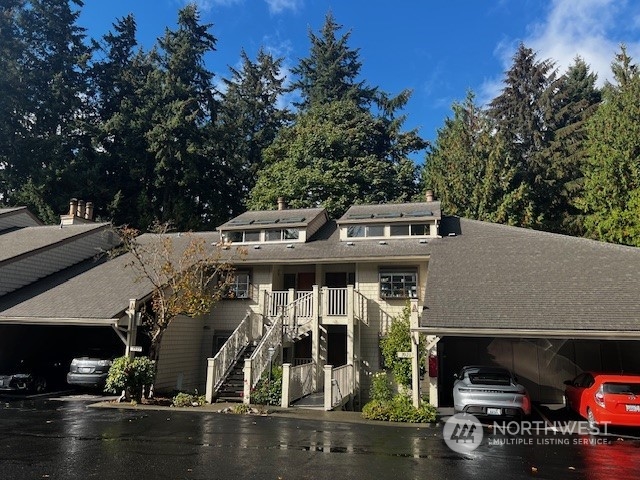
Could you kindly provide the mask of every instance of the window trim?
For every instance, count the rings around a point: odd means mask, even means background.
[[[225,297],[231,300],[244,300],[251,299],[251,292],[252,288],[251,279],[251,272],[248,270],[242,270],[234,272],[234,279],[233,283],[229,287],[229,294]],[[246,289],[243,289],[243,293],[246,295],[240,296],[238,294],[238,286],[246,286]],[[240,276],[246,276],[246,282],[239,283],[238,280]]]
[[[379,285],[379,297],[384,300],[405,299],[419,299],[419,294],[418,290],[419,284],[418,271],[418,267],[401,267],[397,268],[381,268],[378,273]],[[408,282],[410,287],[404,286],[407,284],[406,277],[413,277],[413,281]],[[397,288],[401,283],[404,288]]]

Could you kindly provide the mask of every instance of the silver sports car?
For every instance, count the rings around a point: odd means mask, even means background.
[[[482,416],[499,416],[518,417],[531,415],[531,403],[529,395],[524,386],[518,383],[516,377],[508,370],[500,367],[486,366],[464,366],[456,377],[453,388],[454,408],[456,413],[462,412]]]

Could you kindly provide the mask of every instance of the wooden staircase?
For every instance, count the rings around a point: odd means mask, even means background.
[[[257,346],[253,343],[248,345],[240,355],[236,363],[224,381],[222,385],[216,394],[215,402],[227,402],[240,403],[243,401],[244,385],[244,360],[250,358]]]

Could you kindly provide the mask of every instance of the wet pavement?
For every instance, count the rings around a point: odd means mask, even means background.
[[[0,398],[0,479],[167,479],[387,479],[512,479],[529,478],[562,479],[634,479],[640,477],[640,442],[632,432],[613,432],[608,436],[562,435],[549,431],[531,437],[497,433],[492,429],[485,429],[482,444],[470,453],[460,454],[449,449],[444,442],[441,426],[403,426],[364,421],[351,412],[279,412],[265,416],[220,414],[198,409],[101,408],[89,407],[97,401],[94,397],[83,395],[26,399]]]

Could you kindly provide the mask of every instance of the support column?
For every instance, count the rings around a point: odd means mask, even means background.
[[[249,405],[250,403],[250,398],[252,378],[252,367],[250,359],[245,359],[244,364],[244,374],[243,397],[243,403]]]
[[[332,402],[332,373],[333,365],[325,365],[323,370],[324,372],[324,410],[329,411],[333,409]]]
[[[320,337],[319,314],[319,289],[317,284],[312,286],[313,309],[311,323],[311,340],[312,344],[311,346],[312,352],[311,350],[314,371],[312,377],[312,388],[314,392],[318,392],[319,380],[319,376],[321,375],[320,364]]]
[[[283,370],[282,375],[282,388],[281,403],[281,407],[288,408],[290,403],[290,396],[291,374],[291,364],[285,362],[282,366]]]
[[[134,357],[134,353],[130,348],[135,345],[136,341],[137,333],[137,320],[136,305],[137,301],[135,298],[129,300],[129,308],[126,312],[128,316],[128,322],[126,336],[125,352],[125,356],[132,358]]]
[[[419,346],[420,337],[418,332],[412,330],[418,327],[419,323],[418,306],[418,299],[412,299],[411,302],[410,323],[411,327],[411,367],[412,373],[412,402],[414,407],[418,408],[420,405],[420,369]]]
[[[207,358],[207,367],[206,382],[205,401],[208,403],[212,403],[213,398],[214,380],[214,358]]]

